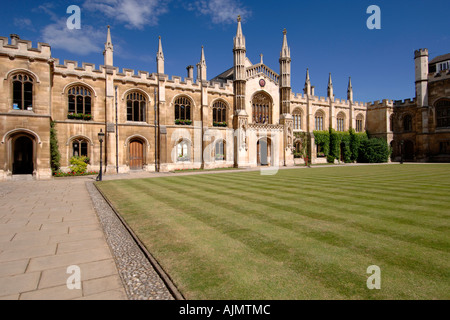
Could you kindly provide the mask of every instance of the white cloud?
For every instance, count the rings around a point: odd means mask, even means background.
[[[237,15],[240,15],[244,18],[250,15],[251,11],[242,5],[239,1],[233,0],[198,0],[191,4],[186,5],[186,8],[191,11],[196,11],[201,14],[211,16],[212,22],[217,24],[224,23],[232,23],[236,22]]]
[[[52,48],[64,49],[69,52],[82,55],[86,55],[95,52],[100,53],[102,52],[102,48],[101,44],[106,40],[106,30],[102,31],[95,29],[90,26],[81,24],[81,29],[68,29],[66,23],[66,19],[61,19],[54,23],[46,26],[42,31],[43,40],[51,45]]]
[[[162,0],[94,0],[92,1],[84,1],[83,8],[92,11],[97,11],[105,15],[106,17],[115,19],[120,22],[124,22],[126,27],[132,29],[141,29],[146,25],[157,25],[159,16],[167,12],[168,10],[167,5],[168,1]]]
[[[34,30],[34,28],[32,22],[29,18],[19,18],[15,17],[13,21],[14,26],[18,27],[19,28],[25,29]]]

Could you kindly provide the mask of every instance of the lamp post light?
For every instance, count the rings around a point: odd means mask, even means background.
[[[105,132],[104,134],[101,128],[100,131],[98,134],[98,139],[100,143],[100,168],[99,173],[96,180],[98,181],[102,181],[102,144],[105,136]]]
[[[400,151],[401,155],[400,164],[403,164],[403,155],[404,149],[403,151],[404,147],[404,140],[401,140],[400,147],[401,145]]]

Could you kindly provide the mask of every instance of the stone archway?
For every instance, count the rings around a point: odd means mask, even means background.
[[[34,138],[27,134],[17,134],[11,138],[11,157],[10,155],[11,170],[13,175],[20,174],[33,174],[36,166],[35,163],[35,143]]]
[[[130,170],[142,170],[144,165],[144,144],[141,140],[137,139],[134,139],[130,141],[129,146],[129,164]]]
[[[409,140],[406,140],[404,143],[404,159],[408,161],[413,161],[415,156],[414,148],[414,144],[413,141]]]
[[[258,166],[270,166],[271,162],[271,148],[272,150],[271,142],[270,138],[264,137],[265,138],[260,138],[257,142],[257,162]]]

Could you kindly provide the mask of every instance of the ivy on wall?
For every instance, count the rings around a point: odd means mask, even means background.
[[[329,155],[330,143],[330,132],[328,131],[313,131],[314,136],[315,140],[315,144],[321,147],[321,149],[325,156],[327,156]]]
[[[310,158],[310,150],[311,150],[310,146],[311,140],[308,132],[295,132],[294,135],[295,139],[301,141],[301,148],[300,152],[294,151],[294,157],[297,158],[303,158],[307,157]]]
[[[58,144],[57,135],[54,121],[50,121],[50,144],[51,164],[51,168],[53,173],[57,172],[60,168],[60,160],[61,156],[59,151]]]
[[[331,128],[327,131],[314,131],[315,143],[320,146],[329,163],[333,163],[335,159],[342,160],[346,163],[357,162],[362,142],[368,140],[368,137],[366,133],[356,133],[353,128],[346,132],[338,132]]]

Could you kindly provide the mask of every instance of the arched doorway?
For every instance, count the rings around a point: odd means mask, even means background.
[[[338,159],[342,162],[345,162],[345,149],[346,145],[343,141],[340,145],[340,159]]]
[[[141,170],[143,169],[144,161],[144,152],[143,143],[139,140],[133,140],[130,142],[129,149],[129,162],[130,170]]]
[[[12,139],[12,174],[33,174],[34,168],[34,152],[33,139],[26,135],[20,135]]]
[[[410,140],[406,140],[404,143],[404,156],[405,160],[410,160],[408,161],[414,160],[414,143]]]
[[[262,138],[258,140],[257,145],[257,162],[259,166],[266,166],[270,165],[271,161],[271,143],[270,139],[266,138]]]

